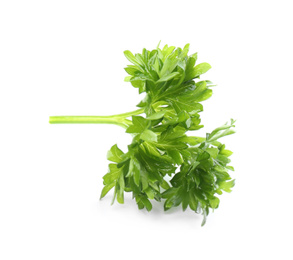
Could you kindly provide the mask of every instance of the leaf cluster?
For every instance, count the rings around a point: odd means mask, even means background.
[[[223,191],[230,192],[234,182],[228,172],[234,168],[228,165],[230,161],[229,156],[233,153],[226,149],[224,144],[220,143],[217,139],[234,133],[234,119],[203,137],[187,135],[188,131],[195,131],[203,127],[199,113],[204,110],[201,102],[211,97],[213,84],[207,80],[200,80],[200,76],[208,71],[212,67],[207,63],[201,63],[196,65],[197,53],[189,55],[189,43],[183,49],[165,45],[162,49],[158,47],[151,51],[144,49],[141,54],[133,54],[129,51],[124,52],[125,56],[132,64],[127,66],[125,70],[129,75],[124,79],[138,89],[139,93],[145,93],[145,97],[137,106],[143,109],[145,116],[138,115],[132,116],[130,125],[125,131],[132,135],[133,139],[126,152],[121,151],[117,145],[112,146],[107,157],[110,161],[108,173],[103,177],[104,185],[102,192],[101,199],[114,187],[113,203],[115,199],[120,203],[124,203],[124,192],[131,192],[140,210],[146,208],[149,212],[152,208],[151,200],[164,201],[165,211],[181,205],[183,210],[190,209],[204,216],[203,225],[210,209],[216,209],[219,205],[219,196]]]

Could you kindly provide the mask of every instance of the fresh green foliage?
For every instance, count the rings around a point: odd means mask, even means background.
[[[124,80],[130,82],[141,93],[145,93],[144,99],[137,105],[140,109],[133,112],[107,117],[90,117],[79,118],[75,117],[63,119],[61,117],[51,118],[51,123],[94,123],[114,123],[126,128],[126,132],[134,137],[126,152],[121,151],[116,144],[109,150],[107,158],[110,162],[108,172],[103,178],[104,187],[101,194],[101,199],[112,189],[114,189],[113,203],[115,199],[120,203],[124,203],[124,192],[131,192],[140,210],[146,208],[149,212],[152,208],[151,200],[164,201],[165,211],[181,205],[183,210],[190,209],[204,216],[203,225],[210,210],[218,208],[220,202],[217,195],[221,195],[223,191],[230,192],[234,184],[228,172],[235,169],[229,166],[231,151],[225,149],[225,145],[217,140],[234,132],[234,120],[222,126],[207,134],[205,138],[187,135],[188,131],[194,131],[203,127],[199,113],[203,111],[203,106],[201,102],[211,97],[213,84],[207,80],[201,80],[200,76],[208,71],[212,67],[207,63],[201,63],[196,65],[197,53],[188,56],[189,43],[183,49],[165,45],[162,49],[158,47],[151,51],[144,49],[141,54],[133,54],[129,51],[124,52],[125,56],[132,63],[124,69],[129,75]],[[131,116],[131,120],[127,119]]]
[[[125,81],[129,81],[141,93],[145,92],[146,96],[137,106],[143,109],[146,117],[138,116],[132,116],[132,123],[125,132],[133,134],[133,141],[128,147],[128,151],[124,153],[115,145],[110,150],[108,159],[114,163],[109,165],[109,171],[104,177],[104,188],[101,197],[105,196],[111,187],[115,188],[114,195],[119,203],[123,203],[123,191],[132,192],[140,210],[145,207],[148,211],[152,209],[151,200],[164,201],[164,209],[168,210],[181,204],[184,211],[189,206],[191,210],[203,214],[205,224],[205,219],[211,209],[216,209],[219,205],[219,199],[216,195],[220,195],[223,191],[230,192],[234,184],[228,172],[232,167],[226,165],[230,163],[229,156],[233,153],[225,149],[225,145],[221,144],[217,139],[233,133],[234,121],[216,129],[204,138],[190,136],[186,135],[187,131],[196,130],[202,128],[199,112],[204,111],[201,102],[212,96],[211,82],[198,79],[212,67],[207,62],[196,65],[197,53],[188,56],[189,43],[183,49],[165,45],[163,49],[158,48],[152,51],[143,49],[142,54],[133,54],[129,51],[123,52],[132,65],[128,65],[125,69],[130,76],[126,77]]]

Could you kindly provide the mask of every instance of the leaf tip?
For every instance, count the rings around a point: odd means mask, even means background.
[[[157,46],[157,48],[158,50],[161,43],[161,40],[160,40]]]

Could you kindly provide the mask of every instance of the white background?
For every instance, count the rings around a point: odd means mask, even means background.
[[[25,1],[1,0],[0,5],[0,229],[0,258],[4,260],[19,259],[224,259],[293,259],[292,248],[292,120],[292,27],[293,23],[291,1],[183,1],[117,1]],[[201,217],[188,210],[184,213],[179,209],[164,213],[161,204],[154,204],[153,212],[139,211],[134,201],[128,196],[124,205],[115,204],[111,207],[111,193],[100,202],[99,197],[102,186],[102,177],[107,171],[106,151],[116,142],[123,150],[132,139],[119,126],[93,125],[48,125],[49,115],[103,115],[120,113],[133,110],[140,99],[136,90],[122,80],[126,74],[123,69],[128,63],[122,52],[127,49],[139,53],[144,47],[154,49],[160,40],[165,44],[182,47],[187,43],[191,43],[191,53],[198,52],[200,62],[207,61],[214,67],[203,77],[216,83],[213,97],[204,103],[202,118],[205,129],[201,133],[208,132],[232,118],[237,119],[237,133],[222,140],[234,153],[231,159],[235,170],[236,185],[232,193],[221,196],[220,208],[208,216],[207,224],[201,228]]]

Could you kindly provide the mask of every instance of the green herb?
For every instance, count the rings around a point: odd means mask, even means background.
[[[142,54],[133,54],[129,51],[123,52],[132,65],[128,65],[125,69],[129,76],[124,79],[130,83],[141,93],[146,93],[145,98],[137,105],[139,109],[132,112],[110,116],[82,116],[50,117],[50,123],[82,123],[115,124],[125,128],[127,133],[132,135],[133,139],[126,152],[121,151],[116,144],[109,151],[107,157],[110,162],[108,173],[103,177],[104,185],[101,195],[101,199],[112,189],[114,189],[114,198],[120,203],[124,203],[124,192],[131,192],[140,210],[146,208],[149,212],[152,208],[151,200],[164,201],[164,209],[168,210],[181,204],[183,210],[190,209],[204,216],[203,225],[210,210],[218,208],[220,199],[215,195],[220,195],[223,191],[230,192],[234,182],[228,172],[234,168],[229,166],[231,151],[225,149],[225,145],[220,143],[218,139],[227,135],[233,134],[234,120],[216,129],[204,137],[186,135],[188,131],[196,131],[202,127],[199,113],[204,110],[201,102],[211,97],[213,84],[207,80],[200,80],[200,76],[212,68],[207,62],[196,65],[197,53],[188,56],[189,48],[189,43],[183,49],[165,45],[162,49],[158,47],[151,51],[143,49]]]

